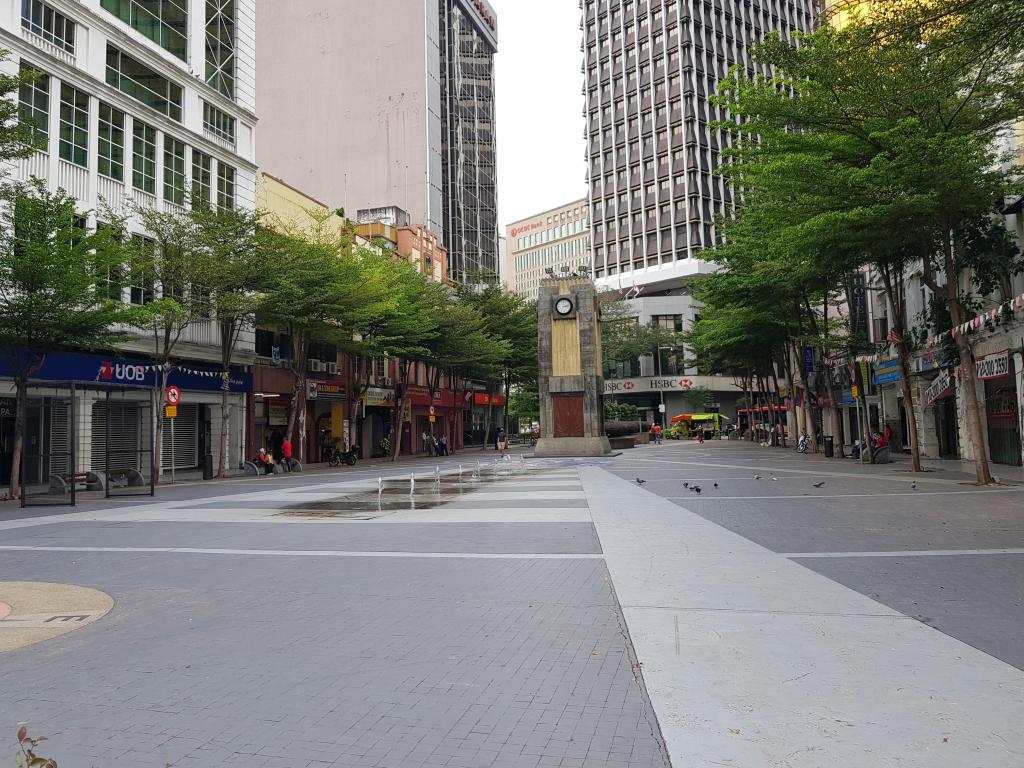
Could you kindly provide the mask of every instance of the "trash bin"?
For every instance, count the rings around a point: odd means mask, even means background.
[[[204,480],[208,480],[213,479],[214,475],[213,466],[213,457],[211,453],[207,453],[203,455],[202,472],[202,476]]]
[[[824,446],[824,453],[825,457],[830,458],[834,457],[834,436],[826,436],[823,438]]]

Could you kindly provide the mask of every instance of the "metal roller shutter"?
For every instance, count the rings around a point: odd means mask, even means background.
[[[175,469],[193,469],[199,466],[198,440],[199,432],[198,416],[200,407],[196,404],[178,405],[178,416],[174,421],[173,430],[174,448],[173,453]],[[169,470],[171,466],[171,455],[172,426],[169,419],[164,422],[163,443],[163,467]]]
[[[130,402],[111,402],[110,407],[110,471],[117,472],[132,469],[141,470],[139,453],[141,440],[142,414],[138,403]],[[107,471],[106,460],[107,403],[100,401],[93,404],[91,423],[91,455],[90,468],[95,471]]]
[[[70,460],[68,453],[70,449],[70,437],[71,427],[69,402],[62,400],[51,400],[50,404],[49,467],[49,474],[63,474],[69,472]]]

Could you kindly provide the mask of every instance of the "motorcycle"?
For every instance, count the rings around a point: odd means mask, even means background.
[[[803,454],[807,454],[809,447],[809,436],[806,434],[802,434],[799,440],[797,449],[798,453]]]
[[[343,464],[349,466],[353,466],[357,463],[359,451],[359,446],[353,446],[348,450],[344,450],[329,448],[324,458],[330,467],[337,467]]]

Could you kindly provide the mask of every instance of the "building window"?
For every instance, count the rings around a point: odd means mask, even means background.
[[[233,99],[235,94],[235,74],[236,62],[235,39],[236,32],[235,11],[235,0],[206,0],[206,25],[205,29],[206,67],[206,79],[209,84],[226,97]]]
[[[218,163],[217,186],[217,204],[220,209],[233,209],[235,205],[235,179],[236,173],[235,169],[223,163]]]
[[[130,290],[130,303],[137,305],[144,305],[153,301],[155,297],[154,282],[151,273],[144,268],[133,271]],[[140,259],[141,265],[151,261],[156,249],[156,242],[150,238],[135,234],[131,239],[144,258]]]
[[[177,205],[184,205],[185,193],[185,142],[164,135],[164,168],[163,189],[164,199]]]
[[[182,60],[187,62],[188,26],[188,17],[187,0],[101,0],[101,7],[116,16],[122,21]]]
[[[59,157],[82,167],[87,167],[88,159],[89,94],[62,83],[61,90]]]
[[[40,0],[22,0],[22,27],[32,33],[57,46],[70,54],[75,55],[75,43],[76,23]]]
[[[21,84],[19,91],[19,119],[28,129],[30,133],[32,144],[40,149],[46,149],[48,145],[50,76],[46,74],[41,74],[33,80]],[[37,69],[23,60],[20,67],[22,76],[29,72],[40,72]]]
[[[179,122],[182,118],[182,87],[133,59],[119,50],[108,45],[106,63],[106,82],[153,109]]]
[[[98,171],[101,175],[120,181],[124,181],[124,155],[125,133],[124,129],[125,117],[124,113],[107,104],[100,102],[99,107],[98,152]]]
[[[222,111],[204,101],[204,128],[211,133],[229,143],[233,145],[235,142],[235,134],[236,122],[234,118]]]
[[[204,153],[193,150],[192,157],[192,206],[200,205],[208,208],[212,202],[212,158]]]
[[[133,125],[133,187],[149,194],[155,194],[156,170],[156,130],[136,119]]]
[[[683,315],[654,315],[652,318],[652,325],[671,332],[683,332]]]

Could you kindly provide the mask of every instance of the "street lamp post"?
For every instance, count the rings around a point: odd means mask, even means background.
[[[663,430],[667,428],[665,399],[664,394],[664,388],[659,388],[661,420]],[[658,364],[658,375],[660,379],[663,375],[660,352],[664,349],[671,350],[674,348],[673,347],[665,346],[658,346],[656,355]]]

